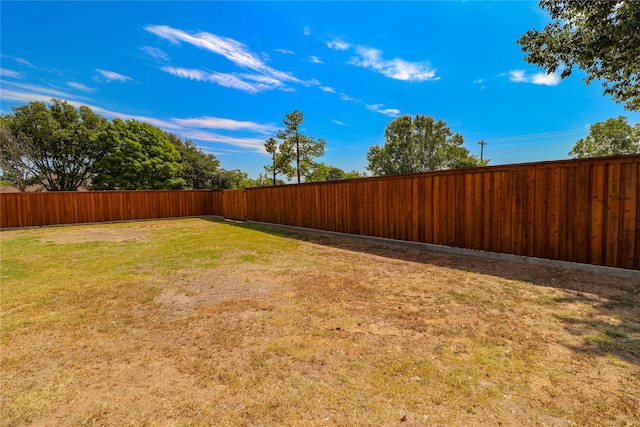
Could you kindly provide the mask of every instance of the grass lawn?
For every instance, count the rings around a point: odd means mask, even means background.
[[[5,425],[229,425],[415,426],[430,425],[640,425],[640,282],[633,280],[568,270],[445,254],[326,236],[297,234],[259,226],[230,223],[211,219],[169,220],[1,231],[0,424]]]

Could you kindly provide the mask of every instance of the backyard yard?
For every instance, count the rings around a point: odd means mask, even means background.
[[[269,227],[204,218],[194,218],[0,231],[1,254],[0,421],[3,426],[105,425],[250,426],[301,425],[351,426],[512,425],[640,425],[640,284],[638,280],[563,269],[455,255],[320,234],[296,233]]]

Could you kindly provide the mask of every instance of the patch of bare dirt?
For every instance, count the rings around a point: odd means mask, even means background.
[[[45,241],[57,244],[70,244],[92,242],[111,242],[115,243],[130,242],[145,242],[150,240],[150,230],[141,227],[131,228],[124,228],[104,227],[97,225],[89,227],[70,227],[60,228],[57,233],[49,233]]]
[[[268,266],[256,265],[243,265],[222,267],[213,270],[197,271],[192,271],[176,275],[168,280],[162,288],[158,301],[161,305],[160,309],[167,318],[178,319],[194,314],[199,310],[225,302],[237,300],[254,300],[258,302],[281,304],[285,303],[295,294],[291,292],[291,288],[272,276],[274,269]]]

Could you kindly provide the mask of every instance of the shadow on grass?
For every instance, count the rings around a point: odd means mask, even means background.
[[[398,260],[421,263],[528,283],[538,286],[549,287],[564,291],[566,295],[548,300],[548,304],[586,304],[594,308],[601,316],[595,317],[579,317],[555,316],[570,333],[583,336],[583,345],[576,347],[566,345],[576,352],[600,355],[611,354],[640,367],[640,279],[614,277],[578,269],[568,269],[538,265],[514,261],[502,261],[467,255],[460,255],[434,251],[395,241],[385,242],[363,239],[359,236],[329,234],[322,231],[285,229],[261,224],[230,221],[214,218],[205,218],[208,220],[291,239]]]

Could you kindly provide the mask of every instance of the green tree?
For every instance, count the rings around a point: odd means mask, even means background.
[[[18,188],[20,192],[25,192],[29,186],[38,183],[38,173],[33,163],[30,159],[34,149],[31,139],[23,134],[15,135],[11,129],[5,123],[5,117],[0,117],[0,169],[2,182],[6,185]]]
[[[183,188],[186,183],[182,176],[182,166],[180,162],[180,154],[171,142],[167,134],[160,129],[147,123],[130,120],[124,121],[116,117],[98,137],[104,154],[94,165],[95,176],[92,181],[91,189],[96,190],[114,189],[127,190],[158,189],[176,189]]]
[[[292,160],[292,154],[290,150],[286,150],[282,144],[278,144],[277,140],[272,137],[265,141],[265,150],[271,155],[272,161],[271,165],[264,166],[265,172],[272,176],[272,182],[274,186],[277,185],[277,174],[292,175],[292,169],[290,164]]]
[[[182,176],[185,181],[185,188],[192,189],[208,189],[212,187],[212,182],[219,172],[220,161],[212,154],[205,153],[194,143],[189,139],[182,140],[180,137],[172,133],[167,133],[167,137],[180,154],[180,163],[182,167]]]
[[[67,102],[53,98],[48,105],[42,102],[32,102],[26,105],[13,108],[13,113],[2,117],[2,168],[18,185],[18,175],[21,174],[27,181],[40,183],[47,191],[75,191],[79,187],[87,184],[93,165],[101,156],[100,145],[97,140],[97,136],[107,125],[107,120],[96,114],[88,107],[82,106],[77,109]]]
[[[590,126],[590,131],[587,137],[578,141],[569,154],[575,158],[606,156],[630,154],[640,153],[640,122],[633,127],[628,124],[626,117],[620,116],[617,118],[610,118],[603,122],[599,122]]]
[[[290,180],[297,175],[297,182],[300,183],[302,176],[309,174],[314,164],[314,158],[323,156],[326,143],[324,139],[315,140],[314,137],[306,136],[300,133],[300,128],[304,121],[302,112],[296,110],[291,113],[285,115],[284,123],[285,129],[278,132],[277,137],[284,141],[280,147],[280,152],[285,156],[295,162],[295,168],[291,168],[287,175]]]
[[[332,181],[350,179],[362,177],[362,175],[356,171],[346,172],[343,170],[334,166],[328,165],[324,163],[317,163],[314,167],[310,174],[305,177],[305,182],[313,182]]]
[[[525,61],[542,67],[551,73],[562,69],[561,78],[571,75],[573,65],[586,72],[585,84],[589,84],[595,80],[602,80],[605,94],[611,95],[617,103],[626,103],[625,108],[629,110],[640,110],[640,2],[636,0],[617,1],[599,0],[541,0],[539,6],[548,10],[554,22],[545,26],[544,31],[530,30],[517,40],[526,54]]]
[[[372,146],[367,153],[368,169],[374,175],[401,174],[480,166],[488,163],[488,159],[482,162],[464,147],[464,138],[458,133],[453,134],[445,122],[441,120],[435,121],[433,117],[417,114],[414,120],[410,115],[404,115],[395,119],[388,124],[384,133],[386,141],[382,148],[378,145]]]

